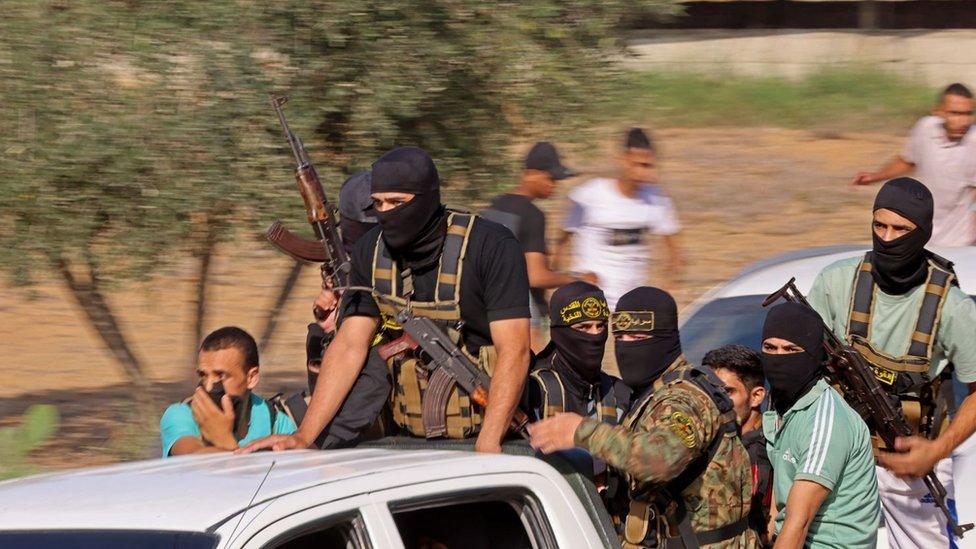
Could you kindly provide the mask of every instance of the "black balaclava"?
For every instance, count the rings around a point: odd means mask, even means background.
[[[822,321],[818,313],[808,306],[797,303],[782,303],[769,310],[763,328],[762,341],[772,337],[782,339],[804,348],[804,352],[788,354],[774,354],[762,353],[762,363],[764,374],[771,388],[771,398],[774,407],[781,416],[821,378],[826,353],[823,345],[824,329]]]
[[[552,363],[558,371],[569,376],[570,380],[577,380],[590,384],[595,383],[599,378],[608,332],[605,328],[601,334],[591,334],[575,330],[572,326],[578,323],[592,321],[607,321],[609,314],[608,306],[604,294],[598,287],[582,281],[578,281],[563,286],[554,292],[550,301],[551,339],[557,351]]]
[[[611,317],[611,328],[615,336],[624,332],[650,333],[651,338],[635,341],[625,341],[615,340],[615,353],[622,380],[637,394],[646,390],[682,353],[678,327],[677,306],[672,296],[665,291],[655,287],[638,287],[621,296]]]
[[[347,253],[351,254],[356,241],[372,228],[376,226],[378,222],[372,209],[371,186],[371,172],[363,171],[355,174],[343,182],[339,192],[338,207],[340,215],[339,227],[343,245]]]
[[[313,392],[317,383],[318,373],[309,369],[309,363],[314,362],[321,362],[325,346],[333,338],[328,334],[326,334],[322,327],[316,323],[309,323],[306,342],[306,363],[309,395]]]
[[[920,182],[911,178],[903,177],[887,181],[879,191],[876,197],[873,210],[884,209],[891,210],[916,224],[917,228],[902,236],[890,241],[884,241],[872,230],[873,245],[872,276],[877,284],[886,294],[901,295],[924,282],[927,276],[927,261],[929,254],[924,248],[931,236],[934,204],[931,192]]]
[[[395,149],[382,156],[373,164],[371,174],[371,192],[398,192],[415,194],[414,198],[408,202],[386,212],[375,212],[382,229],[382,237],[391,253],[407,267],[418,270],[436,262],[446,234],[446,217],[444,207],[440,204],[439,177],[433,161],[429,155],[420,148],[407,146]]]

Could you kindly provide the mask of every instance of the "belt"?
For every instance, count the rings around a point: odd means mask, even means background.
[[[748,526],[748,517],[744,516],[736,522],[711,530],[695,533],[694,537],[697,542],[697,546],[712,544],[738,536],[747,530]],[[666,538],[665,549],[693,549],[685,544],[683,537]]]

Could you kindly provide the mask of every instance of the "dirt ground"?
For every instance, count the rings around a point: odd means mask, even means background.
[[[874,168],[897,151],[903,137],[889,134],[828,134],[771,128],[727,129],[664,129],[654,132],[660,148],[661,181],[678,206],[684,228],[681,239],[686,264],[681,281],[671,289],[682,306],[752,262],[777,253],[805,247],[869,241],[868,215],[876,188],[850,188],[848,182],[855,171]],[[30,403],[53,403],[62,411],[60,437],[32,455],[40,467],[63,468],[157,455],[156,422],[165,404],[184,397],[193,387],[187,350],[196,344],[185,337],[192,314],[190,263],[149,283],[113,291],[110,303],[120,312],[123,328],[151,372],[155,404],[147,411],[135,409],[130,398],[134,392],[86,323],[66,290],[55,281],[38,286],[29,299],[27,293],[0,286],[0,339],[4,360],[0,365],[0,425],[13,423]],[[259,334],[280,279],[287,273],[291,262],[259,241],[223,244],[215,268],[207,330],[231,323]],[[261,393],[270,394],[304,384],[304,336],[319,281],[316,268],[306,268],[283,314],[276,337],[262,352]],[[614,173],[610,143],[604,153],[570,151],[565,162],[592,175]],[[562,194],[546,204],[554,237]],[[659,277],[652,266],[649,282]]]

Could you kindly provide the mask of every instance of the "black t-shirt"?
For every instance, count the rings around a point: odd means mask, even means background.
[[[767,441],[760,427],[742,435],[741,439],[750,457],[753,472],[754,484],[754,492],[752,498],[749,519],[749,526],[760,534],[765,534],[767,530],[768,520],[771,504],[771,497],[772,487],[771,483],[772,473],[772,466],[768,458],[766,446]]]
[[[529,289],[524,256],[518,242],[509,229],[485,219],[477,218],[470,232],[461,279],[459,308],[464,325],[462,331],[466,347],[473,352],[481,346],[491,344],[489,323],[493,321],[529,317],[528,299]],[[357,286],[370,286],[374,249],[381,232],[380,227],[375,227],[359,239],[351,257],[352,267],[351,284]],[[379,310],[373,297],[365,292],[346,292],[343,298],[341,309],[342,316],[361,316],[380,317]],[[414,301],[434,301],[438,263],[413,273]],[[402,280],[396,286],[402,288]]]
[[[536,206],[532,202],[528,197],[515,194],[502,194],[491,201],[490,209],[512,215],[514,227],[508,226],[515,234],[525,253],[536,252],[546,254],[547,250],[545,237],[546,233],[546,222],[544,213]]]

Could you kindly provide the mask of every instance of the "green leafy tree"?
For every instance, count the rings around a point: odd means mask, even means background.
[[[134,382],[145,383],[144,365],[129,342],[108,297],[114,283],[154,276],[164,266],[189,254],[198,261],[193,342],[202,335],[211,260],[220,241],[257,236],[271,218],[286,217],[292,225],[304,218],[291,174],[294,168],[267,100],[269,91],[292,95],[288,118],[306,143],[332,196],[344,176],[368,166],[379,154],[399,144],[416,144],[431,151],[454,198],[474,199],[494,191],[513,173],[512,143],[518,139],[549,137],[561,140],[580,137],[622,53],[619,26],[637,11],[668,11],[673,4],[590,0],[499,2],[460,0],[387,2],[360,0],[259,2],[252,0],[175,1],[7,0],[0,25],[0,147],[0,267],[17,283],[30,284],[42,273],[56,273],[63,280],[117,362]],[[301,268],[297,265],[284,274],[276,303],[283,303]],[[273,334],[273,314],[263,341]]]

